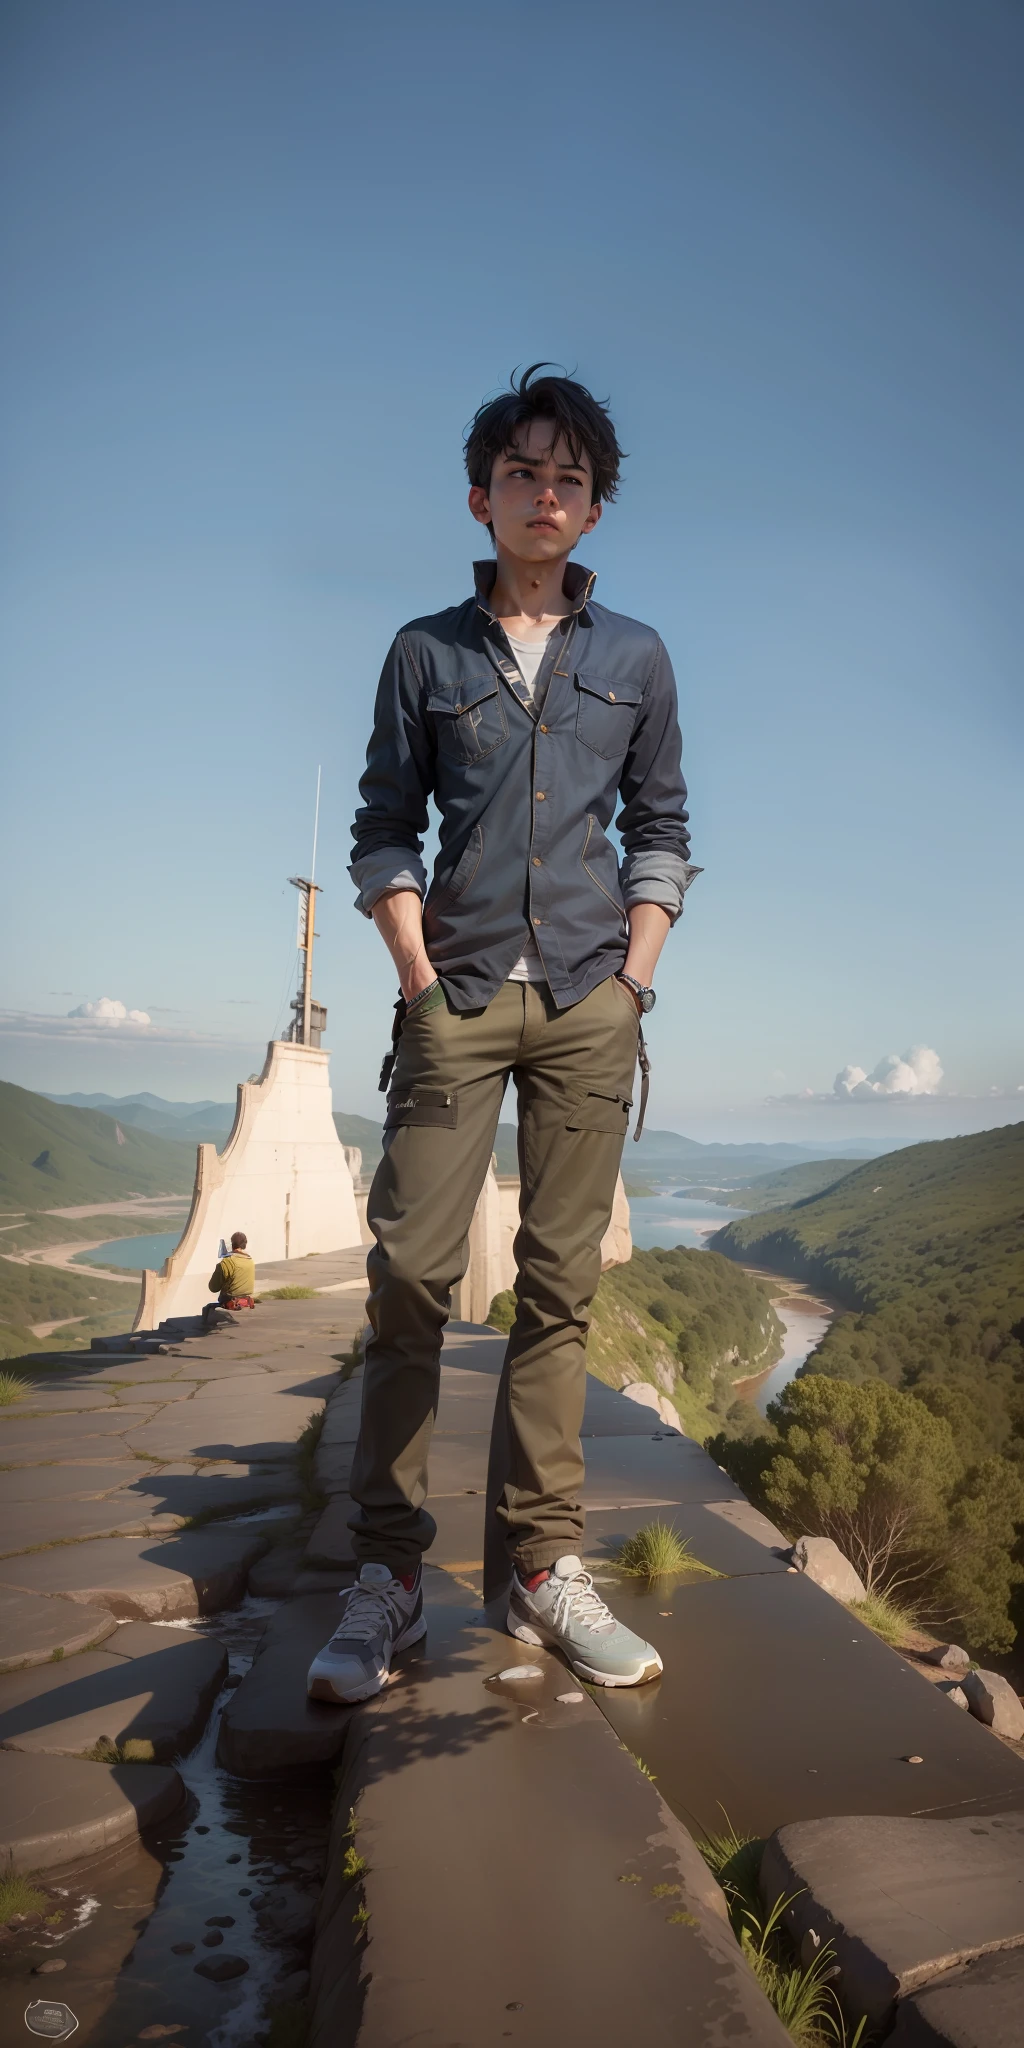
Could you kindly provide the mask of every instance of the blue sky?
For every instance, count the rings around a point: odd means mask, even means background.
[[[115,0],[8,0],[3,25],[4,691],[4,924],[0,1075],[33,1087],[227,1098],[283,1019],[294,973],[295,897],[284,878],[307,865],[317,763],[323,763],[318,992],[328,1005],[336,1105],[372,1115],[394,980],[379,940],[351,909],[347,840],[377,671],[399,622],[463,597],[480,536],[466,510],[460,434],[475,405],[520,363],[553,357],[611,399],[629,459],[620,499],[585,548],[604,602],[657,624],[677,668],[699,879],[659,974],[652,1123],[710,1135],[904,1140],[1011,1119],[1024,1103],[1020,922],[1022,173],[1024,18],[1000,0],[790,0],[345,7],[305,0],[176,0],[172,8]],[[938,1094],[838,1100],[834,1074],[916,1045],[937,1049],[944,1075]],[[149,1026],[95,1024],[66,1012],[105,996],[150,1015]]]

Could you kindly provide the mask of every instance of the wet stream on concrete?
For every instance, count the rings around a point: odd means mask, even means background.
[[[199,1745],[177,1767],[187,1789],[187,1803],[147,1836],[51,1882],[45,1875],[40,1883],[51,1894],[46,1917],[60,1910],[61,1924],[15,1930],[0,1946],[0,2042],[29,2041],[24,2012],[34,2000],[64,2001],[80,2021],[75,2040],[94,2048],[134,2048],[135,2043],[163,2039],[173,2048],[247,2048],[266,2037],[265,2000],[288,1977],[287,1996],[303,1997],[309,1946],[273,1946],[261,1932],[256,1908],[285,1885],[308,1896],[311,1921],[323,1873],[332,1786],[326,1775],[309,1784],[255,1783],[234,1779],[217,1765],[215,1755],[221,1708],[251,1664],[255,1646],[278,1602],[247,1598],[238,1609],[181,1625],[221,1641],[229,1653],[229,1677]],[[244,1960],[247,1970],[218,1985],[197,1974],[196,1965],[230,1956]],[[63,1970],[40,1973],[40,1964],[65,1964]]]

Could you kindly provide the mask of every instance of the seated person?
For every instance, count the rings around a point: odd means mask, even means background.
[[[255,1289],[256,1273],[254,1261],[247,1251],[247,1238],[245,1232],[232,1233],[230,1254],[219,1261],[208,1283],[210,1290],[218,1293],[218,1302],[205,1304],[202,1317],[204,1330],[210,1328],[218,1305],[225,1310],[250,1309],[255,1307]]]

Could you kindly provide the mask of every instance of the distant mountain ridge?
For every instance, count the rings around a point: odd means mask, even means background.
[[[190,1147],[134,1127],[128,1119],[73,1105],[64,1105],[11,1084],[0,1082],[0,1208],[38,1211],[142,1194],[183,1194],[190,1191],[194,1177],[194,1158]]]
[[[876,1146],[820,1146],[789,1143],[702,1143],[672,1131],[646,1131],[636,1145],[629,1143],[623,1164],[633,1178],[706,1182],[713,1168],[721,1185],[731,1186],[781,1168],[840,1158],[856,1161],[877,1156]],[[222,1143],[233,1126],[235,1102],[177,1102],[142,1092],[120,1098],[102,1095],[47,1096],[47,1100],[64,1105],[99,1110],[153,1134],[182,1141]],[[333,1117],[342,1141],[362,1149],[364,1169],[371,1171],[381,1155],[381,1122],[336,1109]],[[517,1136],[515,1123],[503,1122],[498,1127],[495,1144],[499,1173],[510,1174],[517,1172]]]

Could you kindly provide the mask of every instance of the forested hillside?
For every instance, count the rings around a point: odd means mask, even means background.
[[[1024,1458],[1024,1123],[975,1136],[926,1144],[886,1155],[846,1176],[834,1189],[779,1212],[735,1221],[712,1240],[718,1251],[808,1280],[859,1312],[838,1316],[805,1369],[853,1381],[876,1377],[926,1396],[934,1409],[952,1413],[981,1447]]]
[[[679,1248],[634,1251],[630,1261],[603,1274],[593,1304],[587,1368],[614,1388],[642,1378],[675,1403],[684,1430],[700,1439],[723,1424],[737,1399],[733,1382],[766,1369],[781,1356],[784,1334],[765,1285],[710,1251]],[[510,1327],[515,1301],[510,1293],[499,1296],[488,1319],[498,1327]]]
[[[195,1145],[176,1143],[118,1122],[113,1117],[92,1110],[62,1105],[8,1083],[0,1082],[0,1210],[44,1210],[140,1194],[187,1193],[192,1187],[195,1169]]]

